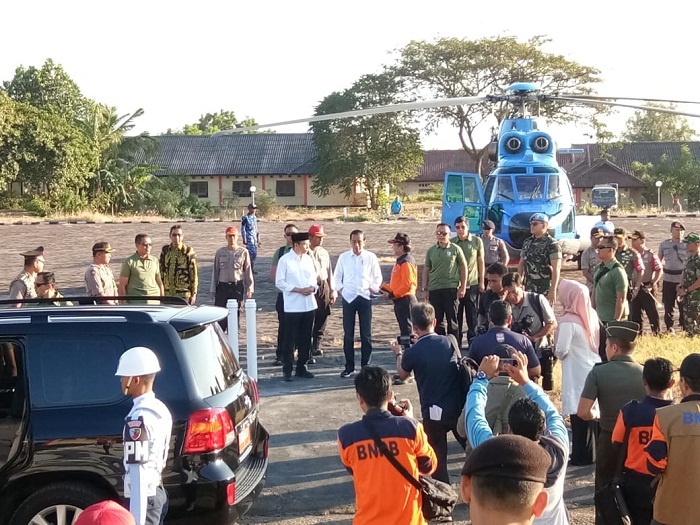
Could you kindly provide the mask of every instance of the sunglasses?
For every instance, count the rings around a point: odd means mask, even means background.
[[[446,236],[450,233],[448,232],[438,231],[437,230],[436,235],[441,236]]]
[[[611,246],[598,246],[597,245],[596,250],[613,249],[613,247]]]

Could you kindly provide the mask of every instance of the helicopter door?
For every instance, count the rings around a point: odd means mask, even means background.
[[[474,173],[468,173],[446,172],[444,180],[442,221],[452,227],[456,218],[462,216],[469,219],[469,228],[471,233],[481,233],[481,222],[484,216],[486,207],[480,176]]]

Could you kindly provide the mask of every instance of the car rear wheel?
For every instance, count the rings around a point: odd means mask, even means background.
[[[83,510],[94,503],[108,499],[107,495],[103,492],[86,484],[71,482],[61,482],[46,486],[28,496],[18,508],[12,517],[9,525],[71,525]]]

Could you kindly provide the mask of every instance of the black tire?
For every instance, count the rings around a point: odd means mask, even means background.
[[[42,516],[46,522],[56,525],[69,525],[73,522],[76,512],[83,510],[91,505],[109,498],[104,492],[85,483],[75,482],[60,482],[48,485],[29,495],[16,510],[10,521],[10,525],[31,525],[40,521],[33,521],[35,517]],[[56,511],[58,507],[64,507],[65,513],[65,521],[58,521]]]

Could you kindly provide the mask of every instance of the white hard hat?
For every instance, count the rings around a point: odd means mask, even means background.
[[[139,346],[131,348],[122,354],[120,358],[117,370],[115,375],[125,377],[133,377],[153,374],[161,370],[158,359],[154,352],[148,348]]]

